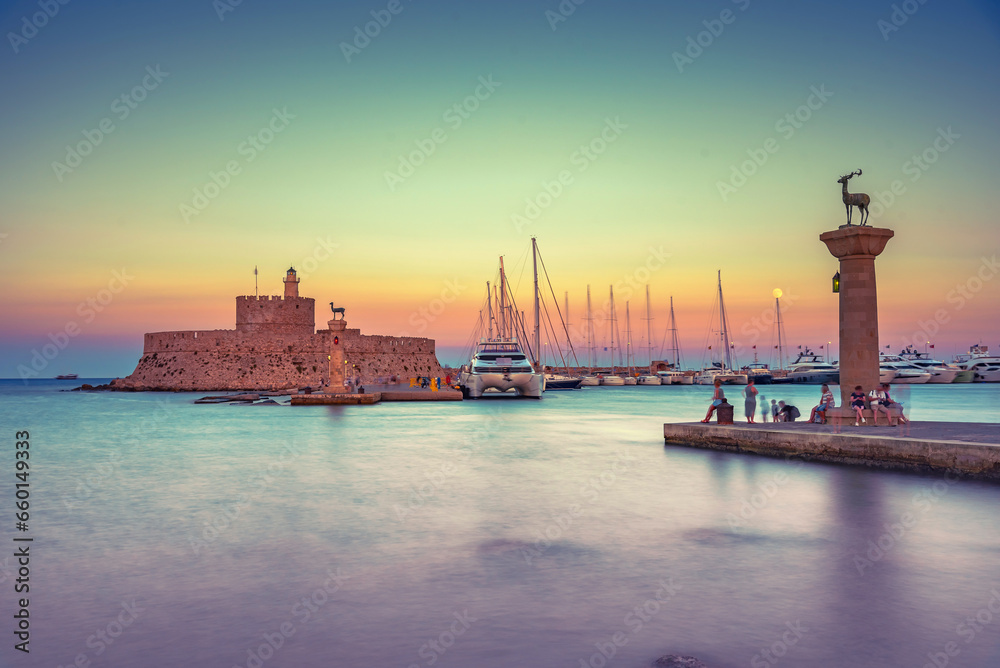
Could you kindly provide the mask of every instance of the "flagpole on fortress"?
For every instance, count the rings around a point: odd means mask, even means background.
[[[255,266],[254,272],[255,276],[255,297],[259,297],[258,282],[258,270],[256,264]]]

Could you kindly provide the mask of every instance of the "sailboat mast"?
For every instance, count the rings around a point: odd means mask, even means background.
[[[721,270],[718,270],[718,276],[720,315],[721,335],[725,353],[725,369],[732,369],[732,363],[728,330],[728,325],[726,317],[726,313],[724,305],[721,281]]]
[[[775,298],[776,306],[776,319],[778,334],[778,343],[779,357],[778,361],[779,365],[778,369],[783,369],[783,352],[782,329],[782,325],[780,307],[780,302],[779,298]]]
[[[631,355],[632,351],[632,342],[630,324],[630,303],[627,299],[626,304],[626,340],[625,344],[626,348],[626,360],[627,371],[630,376],[632,375],[632,359]]]
[[[592,373],[594,364],[593,325],[591,311],[591,298],[590,287],[588,284],[587,289],[587,327],[588,349],[588,364],[589,372]]]
[[[540,361],[541,356],[540,351],[540,320],[539,297],[538,275],[537,266],[537,247],[535,237],[532,237],[533,272],[534,286],[534,344],[535,364],[536,370],[541,370]]]
[[[675,320],[673,301],[672,295],[670,298],[670,320],[672,336],[672,346],[675,354],[674,357],[674,363],[673,365],[675,370],[679,368],[679,345]]]
[[[652,350],[651,327],[650,300],[649,286],[647,283],[646,290],[646,308],[647,330],[647,352],[650,369],[652,366]]]
[[[486,284],[487,286],[488,314],[488,335],[489,339],[493,339],[493,309],[492,305],[493,303],[490,283],[488,280]]]
[[[611,375],[614,375],[615,371],[615,360],[614,356],[615,350],[615,341],[614,337],[616,321],[615,312],[615,308],[613,292],[613,286],[609,286],[610,300],[610,326],[611,332],[610,336],[611,340]]]
[[[506,292],[506,285],[503,261],[503,256],[500,256],[500,322],[499,326],[500,330],[500,337],[505,339],[509,338],[507,334],[507,321]]]

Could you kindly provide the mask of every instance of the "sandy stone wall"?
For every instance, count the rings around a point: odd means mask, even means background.
[[[307,334],[228,330],[152,332],[145,335],[143,355],[134,372],[126,378],[113,381],[113,386],[120,389],[173,391],[277,390],[329,384],[329,354],[333,336],[329,329]],[[378,377],[396,376],[403,379],[415,376],[445,376],[436,356],[434,340],[430,339],[362,335],[357,328],[336,333],[347,362],[347,377],[358,376],[362,382],[372,383]]]

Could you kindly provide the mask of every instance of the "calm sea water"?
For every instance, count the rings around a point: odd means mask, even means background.
[[[597,388],[546,395],[543,400],[387,404],[370,407],[319,407],[192,405],[195,394],[59,393],[78,383],[0,381],[2,412],[2,608],[0,664],[26,666],[156,666],[377,667],[644,666],[665,653],[694,654],[711,666],[915,666],[1000,666],[1000,484],[663,447],[662,422],[703,417],[710,387]],[[31,655],[13,651],[13,560],[13,491],[14,431],[31,433]],[[916,419],[999,421],[1000,385],[913,386],[906,401]],[[817,401],[818,387],[760,387],[763,393],[807,409]],[[727,388],[740,416],[738,388]]]

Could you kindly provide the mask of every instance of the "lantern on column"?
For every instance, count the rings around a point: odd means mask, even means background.
[[[840,293],[840,273],[839,271],[832,277],[832,293]]]

